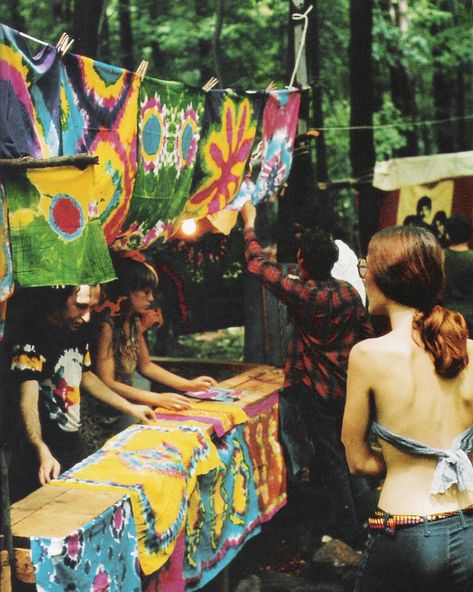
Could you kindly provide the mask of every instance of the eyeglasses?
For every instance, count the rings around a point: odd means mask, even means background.
[[[360,258],[357,263],[357,267],[360,278],[363,279],[365,278],[367,269],[367,263],[365,258]]]

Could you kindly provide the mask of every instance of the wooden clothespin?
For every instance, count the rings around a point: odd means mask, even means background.
[[[202,90],[203,88],[204,92],[208,92],[214,88],[219,82],[218,78],[214,77],[212,77],[203,85]]]
[[[61,57],[64,57],[74,42],[74,39],[70,38],[67,33],[63,32],[60,37],[57,43],[56,44],[56,48],[58,52]]]
[[[145,60],[142,60],[139,65],[136,71],[136,74],[141,77],[142,80],[145,76],[146,72],[148,68],[149,62]]]
[[[276,89],[277,84],[273,81],[271,81],[268,85],[266,89],[265,88],[265,92],[269,92]]]

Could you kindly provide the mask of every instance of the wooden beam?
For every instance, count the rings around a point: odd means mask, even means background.
[[[45,168],[65,166],[74,166],[78,168],[83,169],[91,165],[96,165],[99,161],[98,156],[86,154],[81,154],[77,155],[63,156],[43,159],[38,159],[30,157],[24,157],[8,159],[0,159],[0,168],[2,171],[14,169],[37,168]]]

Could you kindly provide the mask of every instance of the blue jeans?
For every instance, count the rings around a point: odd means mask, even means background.
[[[324,400],[317,396],[304,385],[300,383],[282,391],[280,398],[280,434],[288,467],[289,477],[299,475],[305,470],[311,481],[326,497],[329,507],[327,518],[329,533],[356,547],[362,547],[366,537],[362,527],[364,521],[374,510],[378,496],[365,479],[351,476],[349,471],[341,438],[341,429],[344,405],[344,400]]]
[[[473,515],[461,514],[436,521],[398,528],[394,535],[382,530],[371,533],[367,542],[360,571],[355,588],[355,592],[473,592]]]

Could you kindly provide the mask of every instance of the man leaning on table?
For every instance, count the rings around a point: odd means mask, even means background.
[[[28,317],[16,331],[12,338],[11,363],[11,377],[18,387],[20,416],[23,422],[27,444],[22,452],[22,495],[48,482],[81,460],[85,456],[79,435],[80,419],[80,391],[82,387],[99,400],[147,424],[153,422],[154,414],[150,407],[131,403],[107,387],[90,369],[89,338],[87,327],[92,309],[98,302],[100,295],[100,285],[72,286],[30,289],[30,308]]]

